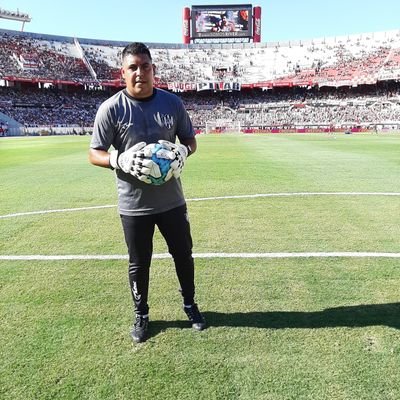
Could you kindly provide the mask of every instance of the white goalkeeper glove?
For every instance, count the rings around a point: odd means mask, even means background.
[[[110,166],[114,169],[120,169],[126,173],[130,173],[133,165],[136,159],[140,159],[143,158],[143,153],[141,150],[146,147],[146,142],[139,142],[124,152],[118,155],[118,150],[111,151],[110,156]]]
[[[162,158],[172,160],[176,159],[175,158],[175,154],[170,149],[165,147],[156,149],[156,146],[160,146],[156,143],[152,143],[147,145],[142,150],[145,157],[151,158],[154,153],[154,151],[157,158]]]
[[[157,158],[162,158],[172,160],[175,158],[175,154],[171,151],[166,149],[167,148],[156,149],[156,143],[152,143],[145,146],[140,152],[139,156],[135,158],[132,168],[130,172],[133,176],[142,181],[146,183],[151,184],[152,182],[149,177],[158,178],[162,176],[162,174],[159,165],[155,162],[150,159],[155,154]],[[171,179],[173,175],[173,171],[171,167],[164,179],[165,182]]]
[[[150,175],[155,178],[159,178],[162,174],[158,165],[150,159],[146,158],[141,159],[137,158],[134,163],[130,172],[135,178],[146,183],[151,184]]]
[[[172,173],[175,178],[179,178],[188,156],[188,150],[186,146],[182,144],[177,144],[164,140],[157,141],[164,146],[168,150],[172,152],[174,156],[172,159],[175,160],[171,164]]]

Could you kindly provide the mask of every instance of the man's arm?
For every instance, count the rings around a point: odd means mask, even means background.
[[[195,137],[191,138],[185,139],[181,141],[181,144],[185,145],[188,149],[188,156],[189,156],[194,153],[197,149],[197,142]]]
[[[110,153],[104,150],[96,149],[91,148],[89,151],[89,162],[94,165],[106,168],[111,168],[110,161]]]

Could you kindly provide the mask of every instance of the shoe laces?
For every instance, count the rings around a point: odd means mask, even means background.
[[[135,328],[139,328],[145,326],[148,322],[148,317],[144,317],[139,315],[136,315],[136,319],[134,324]]]
[[[201,315],[198,309],[197,304],[194,304],[190,307],[185,307],[185,310],[190,320],[195,321],[201,321],[202,319]]]

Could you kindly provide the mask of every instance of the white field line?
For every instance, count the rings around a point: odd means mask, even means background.
[[[87,207],[73,208],[59,209],[47,210],[37,211],[25,212],[9,214],[4,215],[0,215],[0,219],[16,217],[22,216],[35,215],[41,214],[56,213],[68,212],[83,211],[95,209],[100,209],[117,207],[114,205],[104,205],[102,206],[95,206]]]
[[[400,253],[380,252],[296,252],[291,253],[194,253],[193,257],[197,259],[206,258],[266,258],[270,259],[277,258],[329,258],[336,257],[369,258],[400,258]],[[80,260],[126,260],[128,259],[127,255],[21,255],[17,256],[13,255],[0,255],[0,261],[47,261]],[[167,253],[153,254],[153,259],[167,259],[172,257]]]
[[[295,252],[291,253],[203,253],[193,254],[193,258],[314,258],[318,257],[322,258],[333,257],[369,257],[400,258],[400,253],[370,252]],[[187,199],[187,201],[209,201],[216,200],[237,199],[271,197],[310,196],[400,196],[400,193],[384,192],[294,192],[290,193],[278,193],[243,195],[238,195]],[[30,261],[37,260],[41,261],[66,260],[126,260],[128,255],[54,255],[50,256],[46,255],[22,255],[18,256],[12,255],[0,255],[0,260],[9,260]],[[30,215],[65,212],[70,212],[90,210],[117,207],[114,205],[106,205],[102,206],[97,206],[74,208],[37,211],[11,214],[0,216],[0,218],[7,218]],[[167,253],[153,255],[153,259],[164,259],[172,257]]]
[[[222,196],[187,199],[187,202],[207,201],[211,201],[233,199],[246,199],[253,198],[274,197],[313,196],[400,196],[400,193],[394,192],[294,192],[290,193],[277,193],[257,194]],[[112,208],[116,207],[116,205],[104,205],[102,206],[95,206],[74,208],[58,209],[24,212],[0,215],[0,219],[33,215],[54,213],[71,212],[91,210],[97,209]]]

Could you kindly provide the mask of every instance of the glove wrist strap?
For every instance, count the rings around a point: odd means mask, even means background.
[[[185,146],[187,149],[187,154],[188,152],[187,156],[190,156],[192,153],[192,149],[190,145],[185,145]]]
[[[114,150],[110,152],[109,165],[110,163],[110,169],[114,170],[115,169],[120,169],[119,165],[118,164],[118,150]]]

